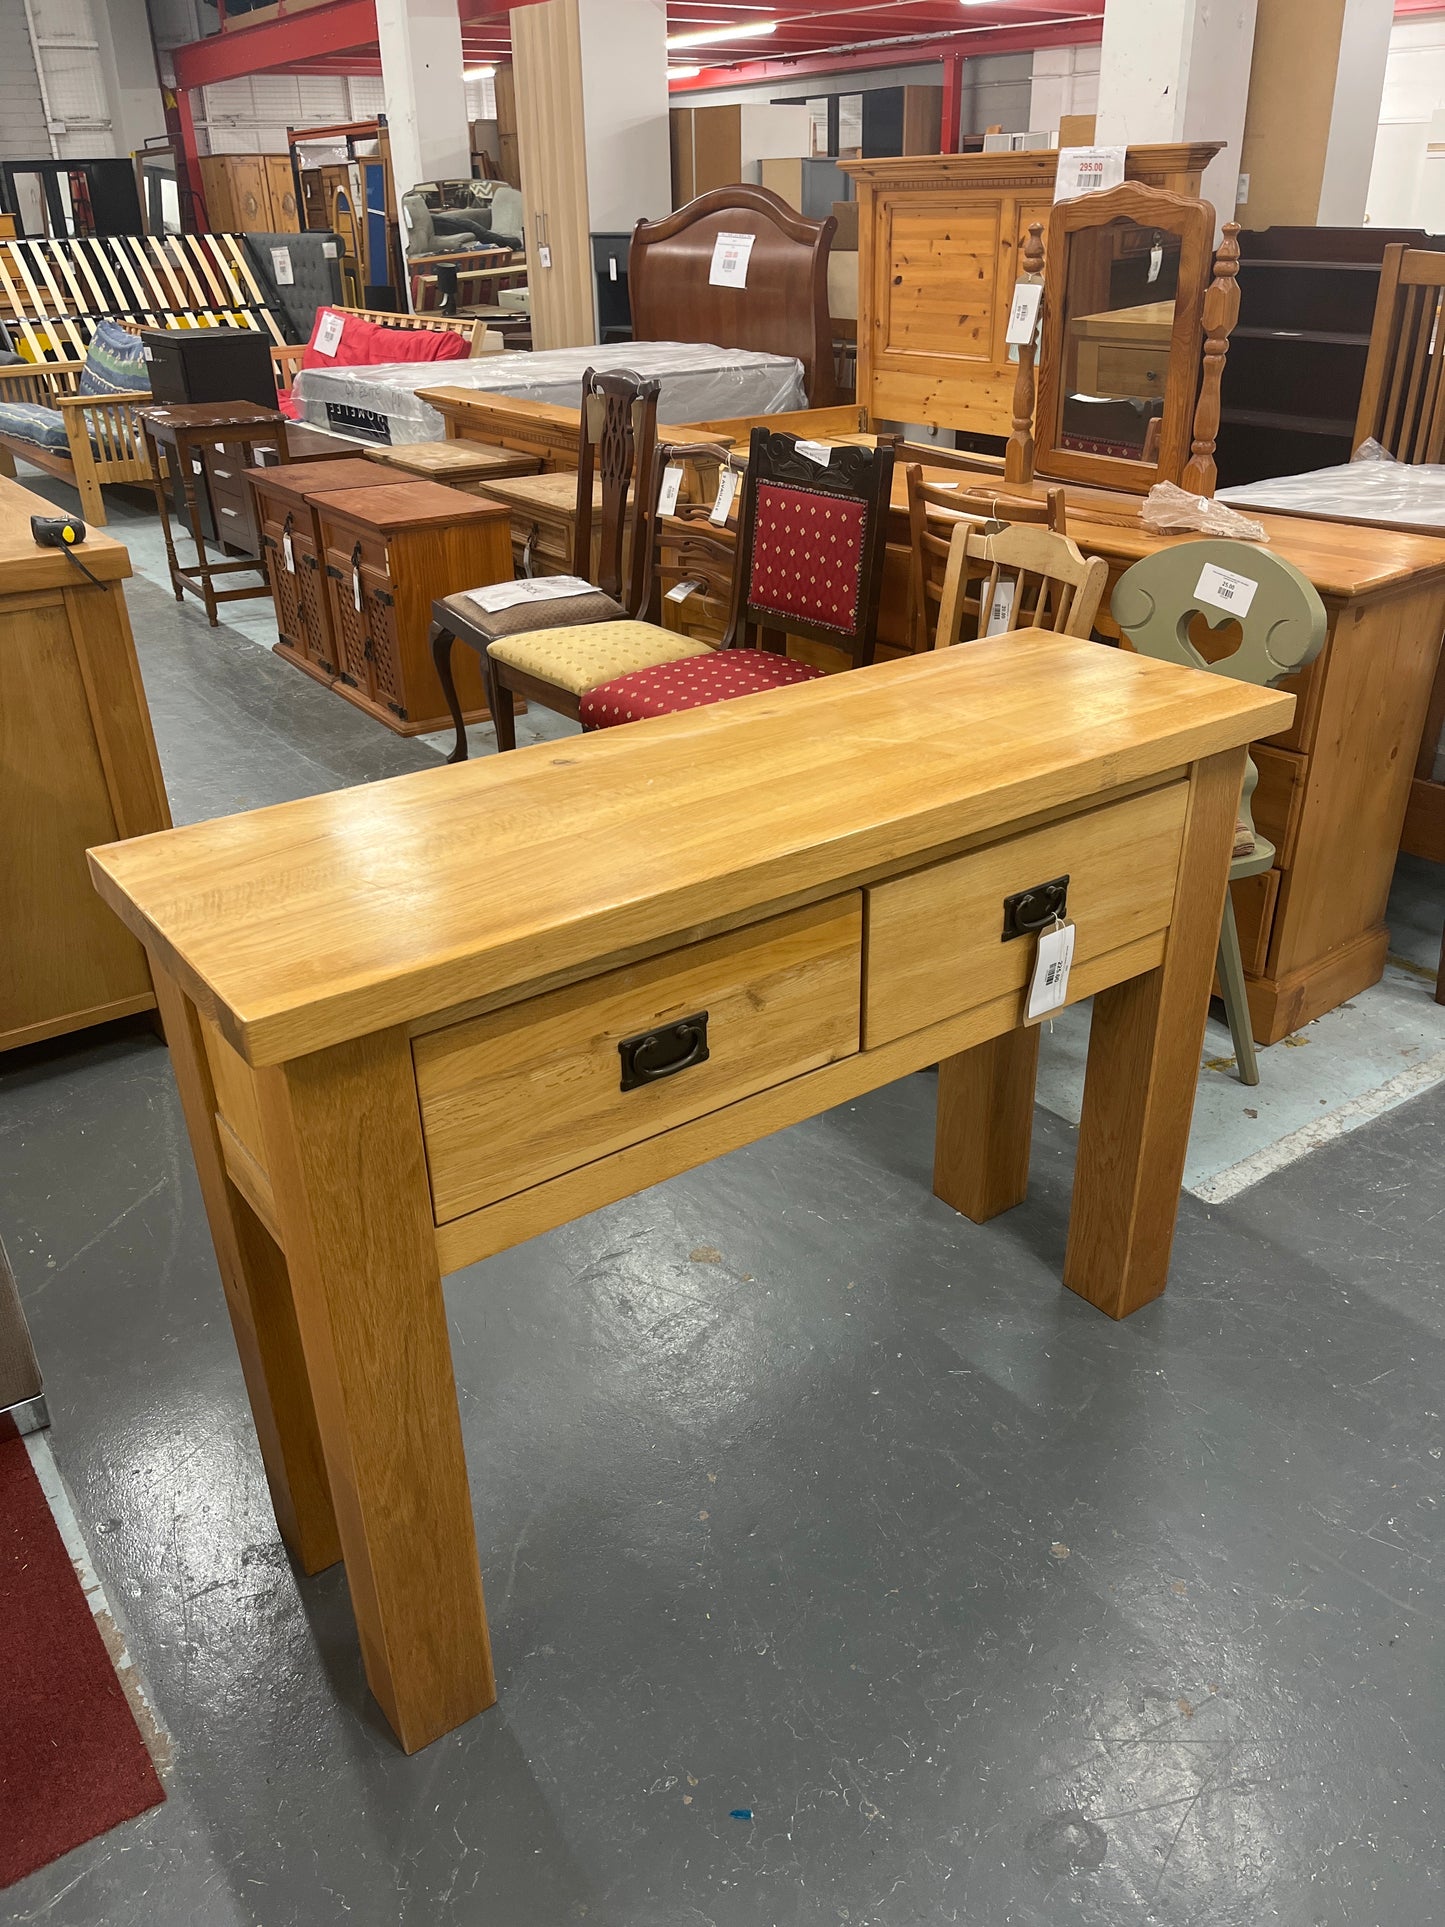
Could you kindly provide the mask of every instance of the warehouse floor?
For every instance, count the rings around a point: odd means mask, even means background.
[[[1030,1204],[979,1230],[930,1195],[933,1079],[921,1074],[449,1279],[454,1356],[499,1675],[499,1706],[408,1761],[367,1696],[341,1572],[298,1583],[277,1541],[165,1050],[142,1024],[16,1054],[0,1073],[0,1212],[49,1388],[52,1448],[173,1750],[166,1804],[5,1892],[4,1919],[130,1927],[405,1923],[623,1927],[1118,1926],[1164,1920],[1196,1927],[1414,1927],[1445,1920],[1445,1505],[1445,1216],[1440,1187],[1445,1088],[1435,1085],[1216,1205],[1185,1195],[1169,1295],[1120,1327],[1058,1287],[1074,1140],[1066,1116],[1039,1109]],[[396,739],[256,646],[256,621],[214,630],[142,576],[129,602],[176,818],[185,821],[434,763],[435,746]],[[1407,875],[1391,915],[1404,965],[1424,966],[1439,878]],[[1445,1048],[1445,1014],[1424,999],[1416,1064]]]

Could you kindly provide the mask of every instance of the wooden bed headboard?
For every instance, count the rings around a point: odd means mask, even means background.
[[[832,215],[819,222],[801,216],[769,189],[740,184],[709,191],[662,220],[638,222],[631,240],[628,276],[634,339],[707,343],[797,357],[802,366],[808,403],[825,408],[835,401],[834,363],[827,286],[828,255],[836,224]],[[743,289],[710,285],[709,277],[716,238],[721,233],[750,233],[755,236]]]

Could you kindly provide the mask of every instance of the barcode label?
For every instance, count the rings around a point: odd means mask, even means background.
[[[1067,1000],[1069,979],[1075,942],[1075,926],[1071,922],[1056,924],[1040,934],[1024,1019],[1026,1023],[1035,1022],[1063,1006]]]
[[[1259,587],[1255,579],[1227,571],[1212,564],[1205,564],[1196,585],[1195,595],[1201,600],[1241,618],[1247,615]]]

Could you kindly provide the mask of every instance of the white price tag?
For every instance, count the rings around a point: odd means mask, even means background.
[[[142,355],[145,362],[151,363],[154,357],[152,348],[149,346],[143,346]]]
[[[1043,292],[1043,283],[1021,283],[1016,285],[1006,336],[1007,343],[1012,346],[1025,346],[1032,340],[1037,328]]]
[[[670,463],[665,467],[659,491],[658,506],[658,514],[665,516],[671,516],[676,509],[684,476],[682,465]]]
[[[1202,568],[1194,594],[1201,600],[1241,618],[1247,615],[1259,587],[1255,579],[1226,571],[1213,564],[1207,564]]]
[[[1147,279],[1149,284],[1155,283],[1159,278],[1163,262],[1163,249],[1162,244],[1156,242],[1151,249],[1149,269]]]
[[[362,613],[364,604],[362,582],[359,567],[354,565],[352,572],[352,584],[354,607],[358,614]]]
[[[995,589],[985,630],[985,638],[1007,632],[1012,618],[1018,583],[1018,578],[1000,577]]]
[[[709,284],[742,289],[746,288],[749,259],[756,238],[751,234],[719,232],[715,240],[709,275]]]
[[[289,248],[282,246],[271,248],[270,253],[272,265],[273,279],[278,287],[294,285],[294,272]]]
[[[1109,189],[1122,183],[1125,177],[1126,146],[1119,145],[1059,149],[1054,199],[1058,202]]]
[[[322,254],[324,259],[337,259],[339,252],[339,244],[334,241],[324,241],[322,245]]]
[[[296,573],[292,537],[288,528],[283,532],[282,543],[285,566],[288,572]]]
[[[693,594],[704,589],[707,585],[703,579],[684,579],[665,592],[664,600],[680,604]]]
[[[1030,984],[1025,1016],[1025,1024],[1036,1022],[1063,1006],[1067,999],[1069,978],[1075,943],[1075,925],[1058,922],[1040,934],[1038,941],[1033,975]]]
[[[593,585],[578,577],[568,575],[531,578],[488,586],[465,592],[470,600],[486,613],[494,614],[520,604],[539,603],[596,592]]]
[[[795,443],[796,452],[819,466],[829,466],[833,450],[830,445],[819,441],[799,439]]]
[[[408,230],[412,229],[414,222],[413,214],[410,208],[403,201],[402,212],[402,217],[404,225]]]
[[[609,256],[608,267],[609,265],[609,278],[611,282],[615,283],[618,279],[617,261],[615,256]]]
[[[324,315],[316,334],[314,345],[316,352],[328,357],[335,357],[341,342],[344,325],[344,318],[329,309]]]
[[[724,465],[720,470],[717,494],[709,514],[709,520],[712,525],[721,527],[726,524],[738,487],[738,473],[730,467]]]
[[[550,245],[540,245],[538,251],[539,264],[543,269],[550,270],[552,263]]]

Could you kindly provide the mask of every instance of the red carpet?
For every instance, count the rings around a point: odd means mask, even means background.
[[[162,1801],[165,1796],[22,1440],[0,1442],[0,1779],[0,1888],[18,1880],[81,1844]]]

